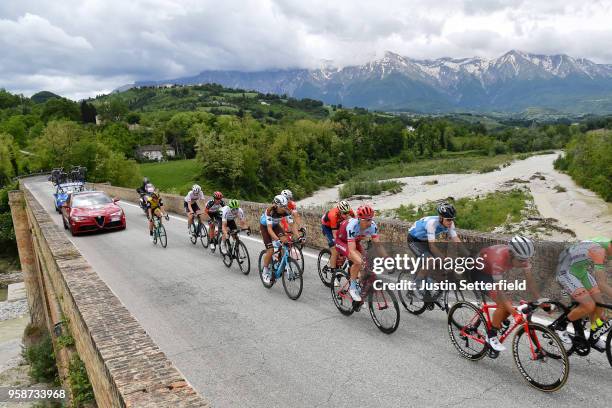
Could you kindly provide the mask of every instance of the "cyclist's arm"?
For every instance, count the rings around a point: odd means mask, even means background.
[[[593,275],[595,279],[600,290],[608,296],[612,298],[612,287],[608,283],[608,278],[606,272],[606,265],[607,257],[606,250],[600,247],[589,250],[588,254],[593,263]]]
[[[524,268],[523,269],[524,273],[527,284],[527,289],[528,291],[531,295],[534,300],[541,298],[539,289],[535,279],[533,275],[531,266],[528,267]]]
[[[387,257],[387,253],[383,245],[382,244],[378,235],[376,235],[371,237],[371,240],[375,249],[376,249],[378,256],[383,257]]]
[[[299,228],[297,228],[302,226],[301,217],[298,211],[296,210],[292,210],[291,215],[293,216],[294,220],[294,224],[296,225],[296,229],[300,229]]]

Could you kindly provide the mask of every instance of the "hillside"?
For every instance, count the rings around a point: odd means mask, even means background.
[[[442,58],[434,60],[415,60],[388,51],[382,58],[358,66],[332,67],[313,69],[272,70],[255,72],[227,71],[204,71],[195,76],[165,80],[136,82],[134,86],[174,84],[186,85],[208,83],[217,83],[223,86],[254,90],[265,93],[287,94],[296,98],[313,98],[332,105],[357,106],[380,110],[410,111],[427,113],[465,111],[486,112],[519,112],[532,108],[551,110],[567,114],[593,113],[604,114],[612,112],[612,65],[595,63],[583,58],[574,58],[567,55],[541,55],[512,50],[497,58]]]

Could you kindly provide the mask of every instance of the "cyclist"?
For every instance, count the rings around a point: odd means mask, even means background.
[[[505,273],[516,268],[520,269],[524,275],[527,283],[527,289],[536,300],[540,297],[535,280],[532,273],[530,260],[535,254],[534,244],[529,238],[517,235],[512,237],[509,243],[490,246],[480,250],[478,257],[482,258],[484,265],[483,269],[473,269],[471,278],[474,282],[493,283],[502,280]],[[507,324],[506,320],[511,314],[515,319],[521,319],[522,315],[513,307],[512,299],[502,291],[482,291],[498,304],[492,317],[492,327],[487,333],[487,342],[492,349],[499,352],[505,350],[505,346],[499,341],[498,332],[502,328],[502,323]]]
[[[612,288],[608,283],[606,272],[607,261],[612,260],[612,241],[608,238],[594,238],[571,245],[562,251],[560,255],[556,271],[556,279],[566,291],[579,303],[556,327],[556,332],[564,343],[572,344],[572,340],[566,329],[568,323],[581,319],[588,316],[591,323],[590,339],[594,339],[593,334],[605,323],[602,321],[603,309],[596,306],[596,302],[603,303],[602,292],[612,298]],[[600,336],[592,346],[599,350],[604,350],[606,344]]]
[[[335,246],[335,238],[341,223],[348,218],[355,218],[355,214],[348,202],[343,200],[339,202],[336,206],[325,213],[321,219],[321,230],[326,239],[331,252],[329,265],[332,269],[336,269],[337,261],[337,252]]]
[[[197,184],[193,184],[192,188],[184,198],[184,207],[188,217],[188,234],[191,235],[191,226],[193,222],[193,218],[194,214],[199,216],[202,213],[197,203],[198,200],[202,200],[205,198],[200,186]]]
[[[156,190],[149,196],[147,196],[146,206],[149,223],[149,228],[150,236],[153,237],[153,231],[154,227],[153,216],[157,216],[161,223],[161,218],[167,214],[162,210],[163,202],[158,190]]]
[[[297,229],[293,221],[290,210],[288,208],[288,200],[283,194],[274,196],[273,205],[264,210],[260,219],[260,230],[266,249],[266,253],[263,260],[263,270],[262,277],[265,283],[269,284],[272,277],[272,273],[269,269],[269,265],[271,261],[274,251],[274,247],[279,247],[281,243],[286,243],[288,239],[283,230],[280,224],[282,219],[286,219],[292,230],[294,236],[297,236]]]
[[[225,204],[223,200],[223,195],[220,191],[213,192],[213,197],[206,203],[205,208],[205,213],[207,214],[210,227],[210,236],[213,241],[211,245],[213,249],[215,244],[214,240],[216,236],[216,225],[221,223],[221,211]]]
[[[293,195],[291,190],[286,189],[281,191],[281,195],[285,196],[288,201],[287,207],[290,211],[290,213],[296,226],[298,231],[302,231],[301,217],[297,210],[297,205],[293,199]],[[286,219],[282,219],[281,224],[285,232],[285,233],[289,233],[291,229]]]
[[[247,224],[245,216],[243,211],[239,205],[239,201],[235,199],[231,199],[226,206],[223,207],[221,211],[222,229],[222,244],[224,244],[228,237],[230,231],[239,229],[238,228],[235,220],[238,219],[240,223],[240,229],[247,229]]]
[[[423,259],[432,257],[441,258],[445,256],[437,243],[441,242],[439,238],[441,234],[445,234],[454,242],[462,242],[455,229],[454,220],[456,216],[456,209],[451,203],[443,202],[437,205],[437,215],[429,216],[424,217],[416,221],[408,231],[407,240],[410,249],[416,257],[423,257]],[[423,299],[425,294],[421,289],[422,281],[428,277],[429,272],[426,267],[421,267],[417,273],[415,279],[416,290],[414,293],[418,298]]]
[[[335,247],[339,254],[349,259],[352,263],[350,270],[350,281],[349,292],[353,300],[357,302],[361,302],[361,288],[358,279],[363,277],[359,276],[363,263],[363,259],[365,255],[365,251],[360,242],[363,238],[370,237],[375,244],[379,243],[377,224],[373,221],[374,211],[370,206],[365,205],[358,208],[356,213],[357,217],[345,220],[341,223],[335,239]]]
[[[149,196],[155,191],[155,187],[154,186],[146,176],[145,178],[144,176],[142,185],[135,190],[139,193],[140,197],[140,204],[142,208],[146,210],[147,200],[147,196]]]

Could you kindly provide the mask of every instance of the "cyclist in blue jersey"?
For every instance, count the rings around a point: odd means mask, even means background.
[[[438,215],[428,216],[422,218],[415,222],[408,232],[407,239],[409,247],[415,256],[424,258],[435,257],[443,258],[445,256],[435,243],[440,242],[440,234],[446,234],[449,239],[454,242],[461,242],[455,229],[454,220],[456,216],[456,209],[451,203],[444,202],[437,205],[437,211]],[[417,272],[415,281],[417,288],[421,288],[421,281],[427,277],[428,273],[427,268],[422,268]],[[419,290],[416,291],[417,296],[422,297],[423,293]]]
[[[289,225],[294,236],[297,237],[298,233],[296,225],[293,221],[291,214],[291,210],[288,209],[288,200],[283,194],[274,196],[273,205],[265,210],[260,218],[260,232],[266,248],[266,253],[263,260],[263,270],[262,277],[265,283],[269,284],[271,280],[272,274],[269,267],[275,247],[280,247],[282,243],[286,243],[288,239],[281,225],[281,220],[285,219]]]

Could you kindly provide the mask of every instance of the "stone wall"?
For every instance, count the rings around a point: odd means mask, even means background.
[[[99,407],[208,407],[209,403],[196,392],[135,319],[100,278],[96,272],[84,259],[62,230],[57,227],[48,214],[28,190],[24,190],[36,255],[40,262],[40,271],[47,305],[57,304],[70,332],[74,338],[77,352],[84,363],[95,393],[96,401]],[[61,318],[55,313],[47,314],[48,325],[52,327]]]
[[[536,255],[533,261],[533,270],[542,292],[542,296],[559,299],[563,296],[560,285],[554,280],[554,275],[558,257],[563,247],[561,243],[545,241],[538,241],[536,245]],[[392,243],[402,248],[406,247],[406,234],[412,223],[391,219],[381,218],[376,220],[382,241]],[[321,213],[303,208],[300,212],[304,226],[307,232],[307,245],[318,250],[327,247],[326,241],[321,233],[320,224]],[[497,234],[483,233],[465,230],[458,230],[461,239],[466,242],[477,243],[491,245],[506,243],[509,238]],[[135,189],[130,189],[103,184],[90,184],[91,188],[104,191],[114,197],[133,202],[137,202],[139,197]],[[241,206],[247,217],[253,233],[259,234],[259,225],[258,221],[266,205],[254,202],[241,201]],[[166,210],[172,212],[183,215],[183,196],[161,193]],[[507,279],[514,279],[516,276],[508,276]]]

